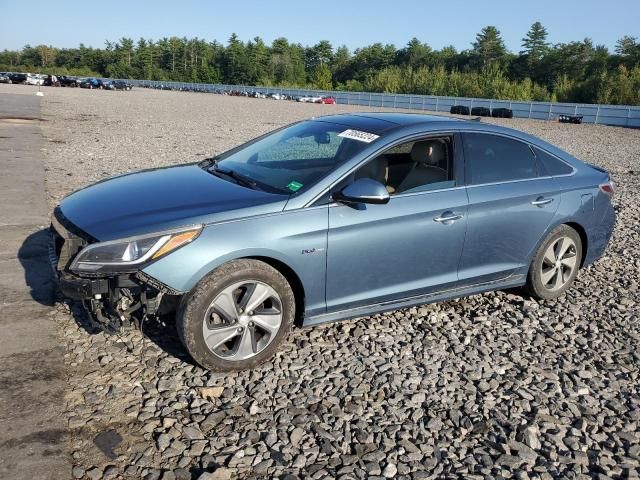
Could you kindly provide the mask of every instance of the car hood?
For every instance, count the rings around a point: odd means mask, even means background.
[[[250,189],[214,176],[195,164],[141,171],[107,179],[72,193],[60,203],[60,211],[67,220],[99,241],[103,241],[154,232],[187,225],[216,222],[282,211],[289,197]]]

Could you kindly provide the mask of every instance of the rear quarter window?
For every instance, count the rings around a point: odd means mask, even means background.
[[[565,162],[550,154],[536,147],[533,147],[536,157],[544,170],[545,174],[551,176],[565,175],[573,173],[573,168]]]

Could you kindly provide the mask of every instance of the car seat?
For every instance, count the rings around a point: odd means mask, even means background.
[[[426,141],[416,142],[413,146],[410,155],[414,164],[405,178],[398,187],[398,192],[406,191],[417,187],[447,180],[447,172],[441,165],[446,165],[447,159],[447,146],[441,141]]]

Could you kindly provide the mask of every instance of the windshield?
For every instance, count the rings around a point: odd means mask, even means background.
[[[347,126],[321,121],[305,121],[275,132],[238,150],[232,151],[217,158],[215,164],[208,169],[212,171],[232,172],[236,179],[240,178],[254,183],[257,188],[280,193],[296,193],[313,185],[331,171],[358,153],[378,137],[370,133],[351,130]]]

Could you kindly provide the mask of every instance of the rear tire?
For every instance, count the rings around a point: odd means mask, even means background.
[[[268,264],[255,260],[243,259],[230,262],[213,271],[182,299],[176,317],[176,323],[179,336],[188,352],[198,364],[207,369],[220,372],[252,369],[272,357],[291,329],[295,316],[295,299],[291,288],[284,276]]]
[[[525,289],[534,297],[538,299],[554,299],[559,297],[569,289],[575,280],[581,264],[582,254],[582,243],[579,234],[572,228],[567,225],[561,225],[552,230],[540,246],[530,266]]]

